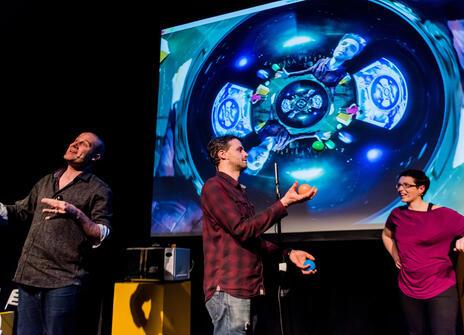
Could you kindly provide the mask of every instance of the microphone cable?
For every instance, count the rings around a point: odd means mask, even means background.
[[[281,335],[285,335],[284,326],[284,321],[282,307],[282,302],[281,298],[286,296],[288,293],[288,289],[283,289],[282,285],[284,278],[284,276],[287,270],[287,266],[286,261],[284,256],[282,261],[279,265],[279,281],[277,290],[278,308],[279,319],[280,331]],[[274,168],[275,192],[277,201],[281,199],[280,191],[279,186],[279,182],[278,163],[274,161]],[[274,231],[276,232],[277,236],[277,241],[280,248],[282,243],[281,232],[281,220],[279,219],[274,227]]]

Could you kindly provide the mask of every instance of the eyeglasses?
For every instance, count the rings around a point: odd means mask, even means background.
[[[413,187],[417,187],[419,186],[415,184],[411,184],[403,183],[404,184],[399,183],[395,185],[395,186],[397,190],[401,187],[403,187],[403,189],[408,189]]]

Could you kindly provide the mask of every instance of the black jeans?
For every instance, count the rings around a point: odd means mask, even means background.
[[[428,299],[415,299],[400,293],[400,298],[402,306],[407,322],[409,335],[455,335],[457,326],[459,308],[457,290],[456,286],[453,286],[435,297]]]

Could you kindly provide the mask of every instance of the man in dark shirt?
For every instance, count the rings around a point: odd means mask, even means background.
[[[312,186],[307,193],[301,194],[296,193],[296,181],[282,198],[262,212],[255,214],[253,205],[249,201],[242,186],[238,181],[240,172],[247,167],[247,154],[238,138],[231,136],[224,136],[210,140],[208,147],[208,153],[217,170],[217,175],[207,180],[202,190],[201,203],[203,214],[204,283],[206,305],[214,325],[214,334],[245,334],[251,331],[252,325],[251,305],[253,298],[264,294],[262,255],[280,251],[276,245],[261,238],[262,234],[278,220],[287,215],[286,207],[311,199],[318,190]],[[314,270],[307,270],[308,266],[303,264],[306,259],[314,260],[313,256],[302,250],[292,250],[286,252],[293,263],[300,268],[303,274],[314,274]]]
[[[0,203],[0,221],[17,221],[32,222],[25,242],[13,281],[19,284],[19,297],[17,335],[43,334],[52,335],[75,334],[79,299],[88,273],[86,266],[91,249],[98,246],[108,236],[112,214],[111,201],[111,190],[106,183],[90,172],[93,163],[101,159],[104,151],[104,145],[101,139],[93,133],[86,132],[79,135],[69,146],[64,156],[67,167],[44,177],[34,186],[28,196],[12,205],[4,205]]]

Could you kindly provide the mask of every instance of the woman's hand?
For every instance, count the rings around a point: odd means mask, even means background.
[[[454,251],[459,252],[464,252],[464,237],[463,237],[459,239],[458,239],[455,244]]]
[[[402,268],[402,264],[399,256],[398,253],[396,246],[393,249],[392,253],[392,257],[394,261],[395,265],[398,269],[400,269]]]

